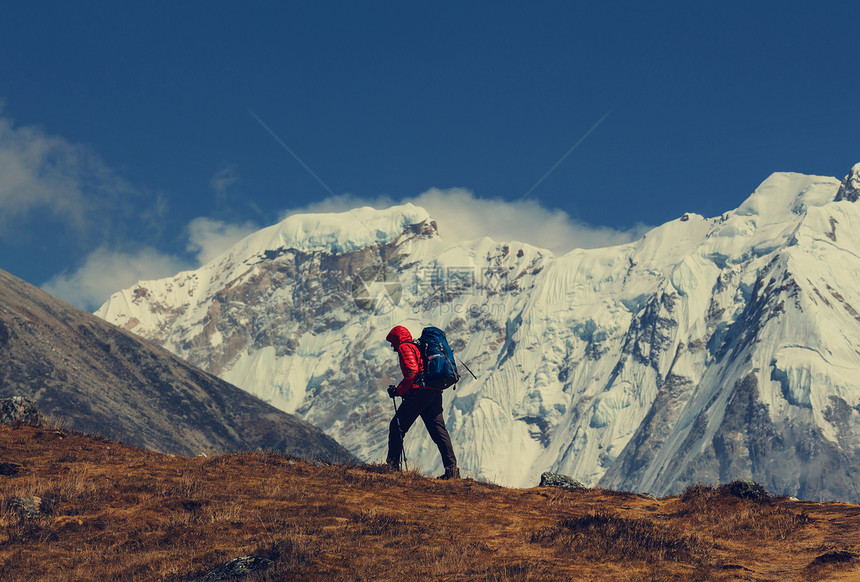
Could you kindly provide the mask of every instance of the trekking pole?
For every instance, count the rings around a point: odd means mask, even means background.
[[[408,471],[408,466],[406,457],[405,452],[405,445],[403,432],[401,428],[400,421],[397,415],[396,397],[392,394],[391,396],[394,407],[395,413],[395,419],[397,420],[398,430],[400,435],[401,441],[401,456],[404,466],[405,470]],[[389,388],[393,388],[393,386],[389,386]]]
[[[475,375],[470,369],[467,364],[458,358],[457,358],[460,362],[475,380],[479,379],[475,376]]]

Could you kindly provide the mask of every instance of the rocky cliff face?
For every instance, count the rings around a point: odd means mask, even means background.
[[[841,201],[845,200],[851,202],[856,202],[860,196],[860,163],[857,163],[845,178],[841,184],[835,200],[837,201]]]
[[[189,455],[258,449],[273,449],[298,456],[350,461],[353,457],[328,436],[302,420],[270,406],[242,390],[184,362],[164,350],[57,299],[0,270],[0,396],[25,396],[35,401],[42,413],[59,418],[71,429],[98,434],[157,451]]]
[[[381,211],[362,209],[339,215],[294,216],[251,237],[203,268],[165,280],[145,282],[114,295],[97,313],[325,429],[363,460],[382,460],[391,405],[384,388],[398,376],[396,361],[383,339],[392,325],[405,324],[415,335],[427,324],[444,328],[455,351],[476,374],[445,394],[447,420],[463,470],[476,476],[508,484],[532,486],[546,469],[571,475],[585,483],[665,494],[695,482],[755,479],[773,492],[860,500],[860,490],[848,476],[860,468],[858,430],[860,426],[860,314],[860,208],[836,195],[846,189],[834,178],[775,173],[737,209],[712,219],[690,214],[656,228],[635,243],[604,249],[576,250],[561,257],[525,244],[484,239],[465,244],[448,242],[427,213],[410,205]],[[427,472],[439,470],[438,452],[419,426],[409,434],[406,454]]]

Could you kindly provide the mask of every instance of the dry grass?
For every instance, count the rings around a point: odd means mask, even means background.
[[[808,525],[810,520],[808,513],[802,510],[787,509],[784,505],[776,503],[761,486],[755,486],[760,490],[755,498],[740,497],[732,492],[732,484],[727,484],[716,488],[700,485],[689,487],[679,499],[679,516],[684,518],[698,529],[706,529],[713,535],[723,538],[748,538],[774,540],[787,540]]]
[[[679,580],[851,580],[860,575],[856,534],[860,521],[860,507],[852,505],[741,499],[720,488],[697,486],[679,496],[656,500],[639,495],[600,490],[510,489],[468,480],[445,482],[425,478],[413,472],[393,473],[383,466],[327,466],[260,452],[204,458],[180,458],[152,453],[57,428],[0,427],[0,463],[7,463],[13,474],[0,476],[0,579],[13,581],[140,580],[192,581],[239,556],[253,556],[268,567],[243,579],[251,581],[300,580],[475,580],[491,582],[564,580],[674,581]],[[21,500],[37,497],[43,502],[38,513],[24,511]]]
[[[590,513],[585,515],[561,520],[558,524],[540,531],[532,536],[532,542],[549,543],[566,551],[600,561],[617,560],[652,562],[670,561],[703,564],[710,556],[710,544],[701,541],[695,536],[686,534],[677,528],[662,526],[646,519],[630,519],[604,513]]]

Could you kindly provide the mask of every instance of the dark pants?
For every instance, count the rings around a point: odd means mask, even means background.
[[[387,463],[391,465],[399,465],[401,455],[403,448],[403,437],[418,417],[421,417],[433,442],[437,445],[445,468],[454,468],[457,464],[450,437],[445,425],[442,406],[442,391],[434,389],[413,389],[408,393],[390,424]]]

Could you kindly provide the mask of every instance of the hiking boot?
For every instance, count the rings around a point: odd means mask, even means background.
[[[450,479],[460,479],[460,473],[458,467],[455,466],[451,467],[446,467],[444,474],[437,478],[447,480]]]
[[[396,462],[388,461],[385,463],[389,470],[397,472],[401,471],[401,467],[400,463]]]

